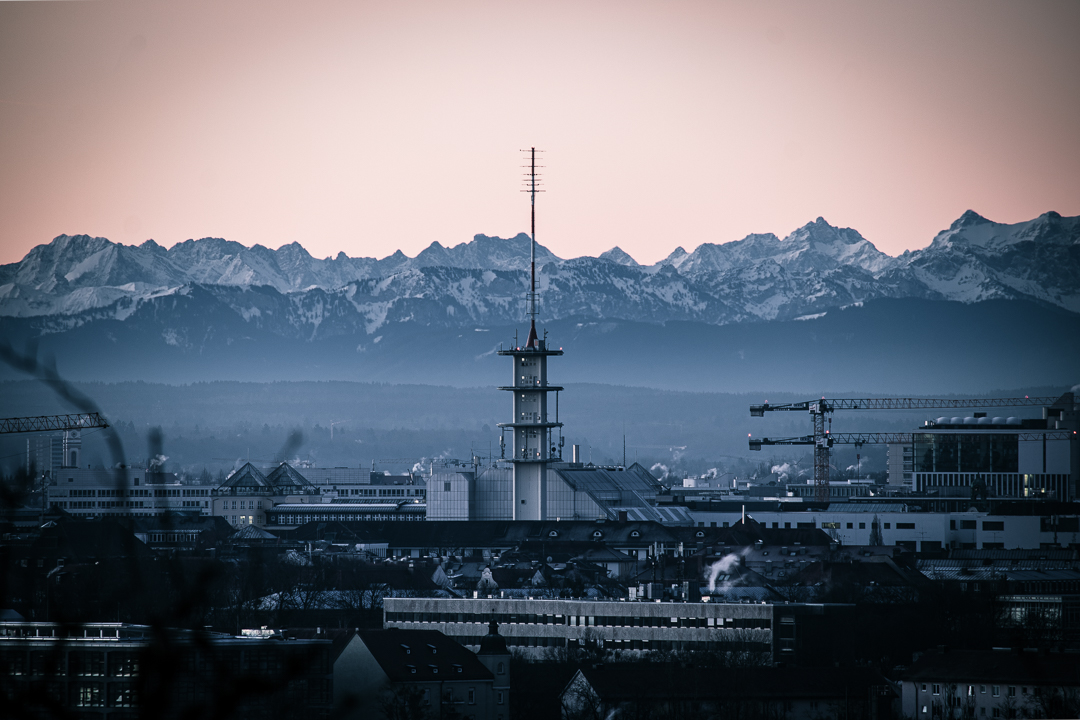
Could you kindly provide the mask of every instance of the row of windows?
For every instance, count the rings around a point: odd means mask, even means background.
[[[1036,497],[1048,495],[1065,500],[1070,474],[1010,474],[996,475],[936,473],[917,474],[915,490],[921,492],[932,486],[969,487],[978,479],[983,478],[993,495],[1009,497]]]
[[[152,507],[146,501],[120,500],[115,501],[65,501],[53,502],[52,506],[56,508],[71,509],[103,508],[104,509],[127,508],[137,508]]]
[[[999,532],[1004,531],[1004,521],[983,521],[982,526],[983,531]],[[964,530],[973,530],[977,529],[977,520],[959,520],[959,529]],[[950,530],[957,530],[957,520],[950,520]]]
[[[960,520],[950,519],[950,530],[977,530],[977,520]],[[1080,526],[1080,521],[1076,518],[1061,518],[1058,522],[1061,527],[1055,528],[1060,532],[1076,531]],[[1004,532],[1004,521],[983,521],[982,530],[989,532]],[[915,522],[895,522],[895,530],[915,530]],[[842,526],[840,522],[829,521],[821,523],[821,528],[837,530]],[[810,529],[816,526],[814,522],[796,522],[798,529]],[[882,529],[887,530],[892,529],[892,522],[883,522]],[[861,522],[857,524],[860,530],[866,530],[866,522]],[[846,529],[850,530],[854,527],[854,522],[846,522]],[[1050,518],[1044,518],[1043,525],[1048,527],[1051,523]],[[786,521],[783,528],[790,529],[792,524]],[[771,525],[774,529],[779,527],[779,522],[772,522]],[[705,522],[699,522],[698,527],[704,527]],[[716,527],[717,523],[711,521],[711,527]],[[723,526],[728,528],[728,523],[724,521]],[[1051,531],[1044,527],[1043,532]]]
[[[159,498],[170,497],[209,497],[211,489],[184,489],[180,488],[172,489],[166,488],[142,489],[130,488],[80,489],[71,488],[66,493],[68,497],[155,497]],[[65,491],[60,491],[62,497]]]
[[[991,697],[1001,697],[1001,685],[973,685],[959,686],[955,684],[944,684],[930,683],[929,692],[933,695],[941,695],[945,693],[950,693],[952,697],[960,697],[965,694],[968,698],[978,695],[986,694],[989,686]],[[1013,697],[1017,696],[1017,686],[1006,686],[1006,697]],[[919,690],[924,693],[928,692],[928,684],[922,683]],[[1021,686],[1021,695],[1027,695],[1029,691],[1028,686]]]
[[[149,533],[150,542],[154,543],[177,542],[196,542],[199,534],[196,532],[184,533]]]
[[[70,652],[67,658],[67,675],[74,677],[130,677],[138,675],[138,659],[135,653],[121,651],[109,652],[107,661],[104,652]],[[47,651],[25,651],[5,649],[0,656],[0,671],[5,677],[28,676],[64,676],[63,657]]]
[[[393,521],[423,521],[425,518],[423,513],[412,512],[408,513],[351,513],[268,515],[268,524],[291,525],[298,525],[308,522],[329,522],[333,521],[344,522]]]
[[[239,509],[243,510],[248,509],[262,509],[262,499],[257,500],[248,500],[232,501],[231,509],[235,510]],[[229,501],[225,500],[220,507],[224,510],[228,509]]]
[[[717,641],[679,640],[624,640],[602,640],[604,647],[611,650],[668,651],[722,651],[731,649],[731,644]],[[587,640],[546,637],[523,637],[505,636],[505,641],[508,647],[530,648],[545,648],[578,647],[584,644]],[[767,653],[772,650],[768,642],[746,642],[739,645],[751,652]],[[455,636],[454,639],[466,646],[480,646],[481,636]]]
[[[652,617],[616,616],[586,616],[550,614],[494,614],[484,616],[484,621],[494,620],[500,624],[556,625],[576,627],[609,627],[730,628],[767,629],[771,627],[770,618]],[[457,623],[480,622],[476,615],[462,613],[386,612],[386,622],[443,623]]]
[[[69,703],[75,707],[110,707],[121,708],[136,707],[138,703],[136,688],[133,683],[108,683],[103,687],[103,683],[72,683],[69,687]]]
[[[366,497],[422,497],[426,494],[423,488],[383,488],[373,489],[343,489],[340,494],[346,495]]]

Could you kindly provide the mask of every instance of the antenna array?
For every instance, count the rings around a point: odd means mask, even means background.
[[[539,187],[542,183],[537,168],[542,166],[536,166],[536,156],[538,152],[545,152],[534,147],[527,150],[523,150],[530,164],[521,166],[529,171],[524,174],[525,179],[523,183],[526,187],[520,192],[526,192],[530,194],[531,206],[530,288],[527,298],[527,313],[530,319],[531,326],[535,329],[535,319],[537,315],[537,285],[535,267],[535,249],[536,245],[535,214],[536,194],[545,191]],[[530,337],[535,335],[534,329]]]

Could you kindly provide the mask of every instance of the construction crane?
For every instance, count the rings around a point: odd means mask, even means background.
[[[69,414],[10,418],[0,419],[0,434],[78,430],[93,428],[106,428],[110,426],[100,413],[89,413]]]
[[[858,447],[867,444],[911,444],[915,433],[882,433],[826,433],[826,445],[854,445]],[[750,438],[750,450],[756,451],[761,450],[762,446],[785,445],[814,445],[816,441],[813,436],[804,436],[781,438]],[[1018,440],[1069,440],[1074,435],[1074,431],[1048,430],[1014,433]]]
[[[826,502],[829,496],[830,448],[835,442],[825,427],[827,415],[837,410],[900,410],[944,408],[1012,407],[1054,405],[1060,398],[1054,397],[1026,397],[1020,398],[970,399],[891,398],[833,399],[824,398],[794,403],[774,405],[767,403],[750,406],[751,417],[762,417],[768,411],[795,411],[808,412],[811,416],[814,434],[800,438],[788,438],[791,442],[774,441],[766,443],[750,439],[750,450],[760,450],[763,444],[812,444],[814,448],[814,469],[815,499],[820,502]],[[864,436],[887,436],[890,434],[872,433]]]

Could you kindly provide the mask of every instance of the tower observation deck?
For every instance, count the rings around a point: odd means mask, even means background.
[[[558,420],[558,392],[564,388],[547,384],[547,357],[563,355],[562,349],[548,349],[546,341],[530,334],[530,344],[498,351],[498,355],[513,357],[514,384],[498,388],[512,393],[513,422],[497,424],[501,428],[509,429],[512,433],[512,455],[509,459],[514,465],[513,498],[514,518],[522,520],[545,520],[547,463],[559,459],[560,447],[552,442],[552,430],[563,426]],[[555,422],[549,421],[548,410],[549,406],[548,395],[551,391],[556,393]]]
[[[542,463],[556,458],[557,450],[550,440],[551,429],[562,427],[562,422],[548,422],[548,393],[562,391],[562,387],[549,385],[547,381],[547,357],[552,356],[562,356],[564,351],[547,349],[545,340],[536,339],[534,345],[498,351],[499,356],[513,356],[514,384],[498,388],[513,393],[514,422],[498,423],[499,427],[513,429],[513,454],[511,461],[515,463]]]

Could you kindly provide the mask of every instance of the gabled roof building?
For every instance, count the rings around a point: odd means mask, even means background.
[[[500,653],[497,628],[492,630],[479,657],[438,630],[390,630],[364,630],[352,633],[334,643],[334,705],[339,718],[433,717],[458,717],[479,720],[506,720],[509,715],[509,655],[503,643]]]

